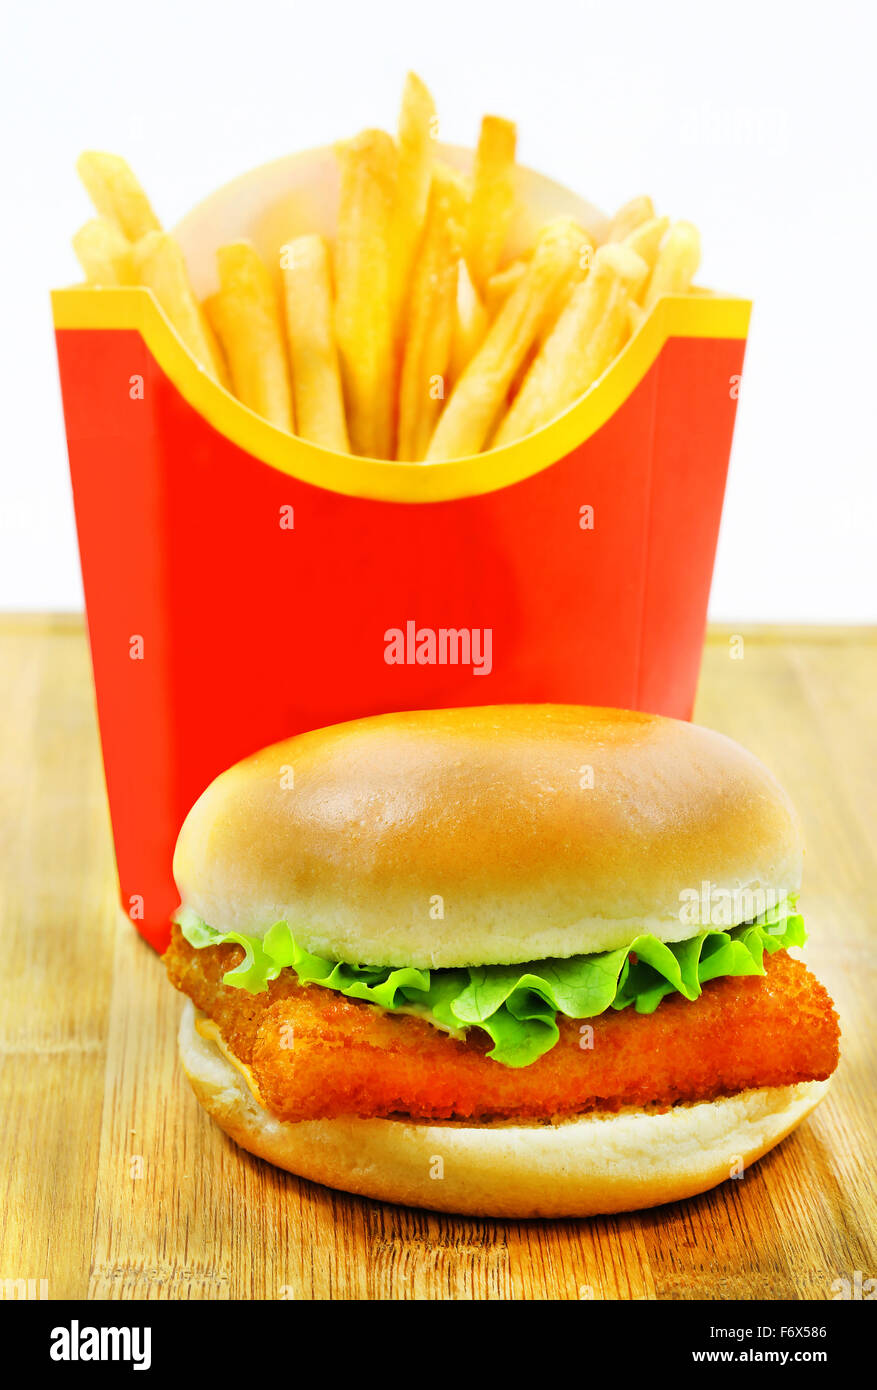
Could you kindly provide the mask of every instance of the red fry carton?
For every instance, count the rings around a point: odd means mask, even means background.
[[[567,414],[524,440],[470,459],[427,466],[337,455],[283,433],[244,407],[197,366],[147,289],[81,287],[53,293],[54,318],[101,736],[123,908],[154,947],[163,949],[177,898],[171,871],[174,842],[188,808],[217,773],[248,753],[297,732],[377,712],[507,702],[566,702],[614,705],[689,719],[695,694],[750,305],[747,301],[701,291],[661,300],[599,382]],[[319,150],[277,162],[237,180],[196,208],[177,230],[199,295],[214,289],[213,252],[222,243],[248,236],[272,264],[283,241],[308,230],[333,235],[338,179],[331,150]],[[519,170],[522,212],[510,238],[512,249],[548,216],[572,212],[597,237],[604,221],[593,208],[529,171]],[[466,152],[445,148],[442,157],[465,165]]]

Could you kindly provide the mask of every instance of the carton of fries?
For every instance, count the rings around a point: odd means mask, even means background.
[[[423,295],[408,316],[395,271],[383,275],[373,246],[366,262],[337,247],[339,202],[357,195],[337,149],[314,150],[255,170],[206,199],[168,236],[143,202],[130,195],[139,235],[130,259],[112,217],[106,171],[89,168],[100,216],[81,239],[90,266],[102,257],[108,282],[54,292],[54,318],[105,768],[124,909],[150,943],[162,947],[177,900],[171,872],[173,844],[188,808],[216,774],[249,752],[303,730],[382,711],[517,702],[574,702],[629,707],[689,719],[695,695],[750,304],[703,290],[676,294],[671,267],[655,271],[648,291],[638,257],[654,255],[668,227],[645,199],[612,221],[568,191],[519,166],[514,169],[514,212],[497,177],[477,260],[449,278],[469,231],[456,225],[459,189],[454,172],[472,169],[472,152],[437,145],[444,174],[421,199],[425,231],[419,272],[408,230],[379,201],[387,148],[372,138],[366,156],[378,166],[375,203]],[[418,462],[369,456],[389,439],[391,386],[375,348],[411,325],[397,368],[403,383],[399,435]],[[584,394],[566,410],[556,384],[577,339],[599,319],[611,366],[577,357]],[[243,377],[228,343],[242,321],[259,337],[267,370],[233,396],[225,374]],[[516,399],[489,448],[491,407],[466,372],[479,353],[491,367],[491,390]],[[418,404],[417,374],[440,358],[463,385],[449,396]],[[589,277],[556,299],[570,260],[570,220],[594,255]],[[362,313],[362,284],[386,288],[385,312]],[[500,158],[509,133],[500,125],[482,162]],[[690,256],[695,230],[678,222],[672,232]],[[549,337],[542,314],[551,301],[558,328]]]

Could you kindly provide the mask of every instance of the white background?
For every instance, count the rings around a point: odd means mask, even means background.
[[[736,620],[864,621],[877,619],[875,265],[877,261],[875,22],[871,3],[678,0],[500,3],[477,0],[234,3],[33,0],[5,8],[0,37],[0,129],[3,143],[2,292],[0,303],[3,480],[0,521],[0,608],[71,609],[82,604],[48,301],[48,288],[80,279],[68,238],[91,213],[72,166],[81,148],[115,149],[131,161],[168,226],[210,190],[255,164],[377,124],[393,126],[404,70],[414,66],[435,92],[444,140],[472,144],[485,109],[517,119],[521,159],[610,209],[634,193],[650,191],[661,210],[696,220],[706,250],[700,281],[756,300],[712,600],[713,618]]]

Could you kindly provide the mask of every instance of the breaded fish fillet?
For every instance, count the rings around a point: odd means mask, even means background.
[[[426,1120],[540,1119],[630,1106],[667,1108],[677,1102],[709,1100],[748,1089],[826,1079],[837,1066],[839,1031],[836,1013],[825,989],[802,964],[783,951],[765,959],[766,977],[727,977],[709,983],[694,1004],[677,995],[667,997],[652,1015],[639,1015],[631,1008],[579,1022],[559,1016],[560,1040],[554,1048],[528,1067],[512,1069],[486,1058],[491,1040],[475,1027],[463,1042],[412,1016],[387,1012],[316,985],[302,986],[288,969],[262,995],[223,985],[221,976],[244,956],[237,946],[192,948],[176,927],[165,960],[171,982],[217,1025],[228,1050],[249,1068],[262,1103],[281,1120],[295,1121],[342,1116],[406,1116]]]

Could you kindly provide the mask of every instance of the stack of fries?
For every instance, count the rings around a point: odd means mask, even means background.
[[[617,211],[600,246],[571,218],[557,218],[543,227],[526,253],[510,260],[506,247],[516,208],[515,125],[499,116],[484,116],[471,177],[465,177],[436,156],[437,122],[433,98],[419,77],[408,74],[396,137],[370,129],[339,147],[340,205],[334,245],[317,234],[297,237],[278,248],[277,267],[269,268],[251,244],[242,241],[217,249],[218,290],[201,304],[192,289],[181,248],[160,223],[132,171],[119,156],[85,152],[76,166],[99,214],[74,237],[74,247],[90,284],[148,286],[189,351],[205,371],[275,426],[326,448],[380,459],[435,462],[466,457],[526,436],[560,415],[596,383],[662,294],[688,291],[700,260],[700,235],[691,223],[656,216],[650,197],[637,197]]]

